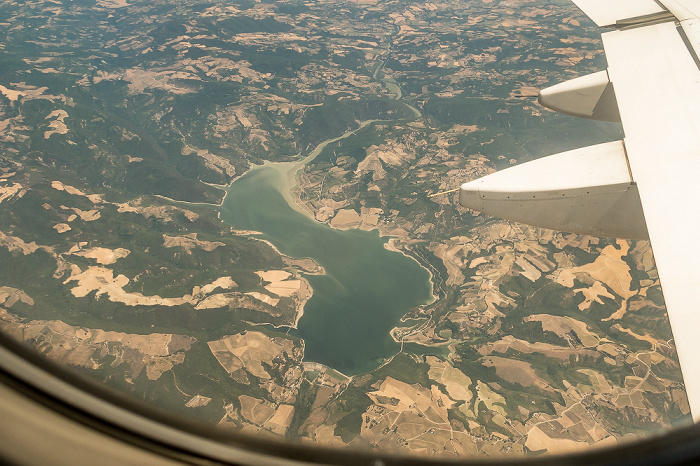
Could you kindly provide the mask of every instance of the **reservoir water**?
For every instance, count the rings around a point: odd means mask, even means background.
[[[284,254],[297,258],[310,257],[325,268],[326,276],[306,276],[313,289],[313,296],[307,303],[297,328],[289,332],[305,340],[305,360],[319,362],[349,375],[372,370],[400,349],[400,345],[391,339],[389,332],[410,308],[428,302],[432,295],[428,272],[412,259],[384,248],[386,239],[380,237],[377,231],[336,230],[315,221],[290,206],[289,181],[304,163],[271,164],[255,168],[234,182],[230,187],[225,201],[220,209],[222,220],[237,229],[259,231]]]

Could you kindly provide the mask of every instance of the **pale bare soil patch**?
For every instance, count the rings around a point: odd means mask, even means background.
[[[21,197],[26,191],[21,184],[15,182],[10,186],[0,186],[0,203],[17,195]]]
[[[595,261],[582,266],[559,270],[554,275],[556,282],[565,287],[573,288],[575,278],[580,280],[587,275],[594,280],[589,288],[579,288],[573,291],[583,294],[585,299],[578,307],[582,310],[588,309],[593,302],[602,303],[601,296],[615,299],[604,286],[623,299],[621,306],[612,316],[622,316],[626,311],[628,299],[640,292],[630,290],[632,279],[629,265],[621,258],[629,253],[629,242],[618,239],[616,243],[619,249],[612,245],[605,247]]]
[[[511,98],[528,97],[535,97],[539,95],[540,89],[537,87],[524,85],[520,87],[511,91],[510,96]]]
[[[227,159],[218,155],[212,154],[206,149],[200,150],[192,148],[186,144],[181,151],[182,155],[187,156],[193,154],[203,159],[206,166],[210,169],[220,174],[225,174],[232,178],[236,173],[235,166]]]
[[[529,430],[525,446],[532,451],[540,451],[545,450],[549,453],[567,453],[584,450],[591,447],[588,443],[565,438],[555,438],[551,437],[544,432],[540,426],[536,426]],[[617,442],[613,439],[613,445]]]
[[[247,420],[256,425],[261,425],[266,421],[272,417],[275,412],[275,408],[272,404],[261,399],[259,399],[245,395],[238,396],[241,405],[240,414]]]
[[[61,321],[38,321],[22,322],[0,307],[0,326],[3,331],[22,341],[32,341],[44,355],[60,363],[75,365],[95,370],[102,366],[104,357],[113,356],[111,366],[116,367],[124,363],[128,364],[127,380],[135,379],[145,368],[147,377],[151,380],[157,380],[163,373],[184,362],[185,353],[197,339],[181,335],[155,333],[146,335],[107,331],[68,325]]]
[[[44,94],[49,89],[46,86],[40,87],[29,85],[24,82],[20,82],[16,83],[10,83],[14,90],[4,86],[0,86],[0,92],[8,98],[11,102],[18,100],[19,97],[22,97],[24,101],[39,99],[48,100],[52,102],[56,100],[59,100],[66,104],[68,101],[64,95],[57,95]]]
[[[181,236],[170,236],[166,234],[163,234],[164,244],[162,245],[166,248],[183,247],[188,254],[192,254],[192,249],[196,248],[200,248],[206,251],[212,251],[218,247],[223,247],[227,244],[218,241],[212,242],[197,239],[197,233],[192,233]]]
[[[281,297],[291,297],[300,294],[305,289],[306,281],[299,279],[289,279],[292,275],[291,273],[283,270],[272,270],[268,271],[260,271],[254,272],[265,282],[270,282],[264,286],[267,291]]]
[[[42,250],[49,254],[57,262],[57,268],[53,275],[54,278],[58,278],[62,276],[69,266],[62,257],[56,253],[53,247],[38,245],[33,240],[31,243],[27,243],[23,240],[21,238],[7,235],[0,231],[0,247],[5,247],[11,252],[18,251],[25,255],[32,254],[38,250]]]
[[[664,344],[665,342],[656,338],[652,336],[647,332],[643,335],[638,334],[631,330],[623,327],[619,324],[616,324],[611,327],[611,329],[626,333],[631,336],[641,341],[645,341],[650,343],[653,347],[658,344]]]
[[[170,205],[162,206],[151,205],[147,206],[142,206],[143,198],[138,198],[135,200],[127,203],[115,204],[118,208],[118,212],[121,213],[130,212],[139,214],[147,218],[152,217],[167,221],[171,221],[173,217],[176,213],[182,213],[189,221],[193,222],[199,218],[198,214],[189,210]]]
[[[546,391],[553,391],[553,388],[543,379],[538,376],[530,364],[526,362],[505,358],[493,356],[482,358],[483,365],[496,368],[496,374],[501,378],[509,382],[519,384],[525,387],[534,386]]]
[[[256,292],[245,293],[235,292],[222,293],[214,294],[202,299],[194,306],[196,310],[214,309],[229,306],[235,308],[239,308],[252,309],[260,312],[264,312],[274,317],[280,317],[281,311],[272,306],[272,302],[278,301],[272,299],[270,303],[266,303],[269,307],[259,305],[266,302],[260,297],[252,295]]]
[[[284,436],[292,420],[294,413],[294,406],[286,404],[281,404],[277,407],[268,401],[255,398],[246,395],[242,395],[238,397],[241,404],[241,416],[257,427],[261,428],[280,436]]]
[[[64,110],[54,110],[44,119],[53,119],[49,124],[50,130],[44,132],[44,138],[47,139],[54,134],[65,134],[69,131],[64,121],[68,117],[68,113]]]
[[[211,401],[211,398],[200,395],[196,395],[190,399],[185,405],[186,407],[191,408],[207,406]]]
[[[479,353],[483,355],[488,355],[495,352],[504,353],[511,349],[524,353],[540,353],[546,356],[563,360],[568,362],[570,355],[589,356],[597,357],[599,353],[585,348],[574,348],[559,346],[542,342],[538,342],[532,343],[516,338],[511,335],[507,335],[500,340],[488,343],[479,348]]]
[[[284,280],[286,281],[276,282],[272,283],[265,286],[265,289],[274,294],[278,296],[285,297],[290,297],[295,295],[301,290],[302,284],[302,280]]]
[[[110,341],[120,341],[127,346],[137,349],[146,355],[153,356],[165,356],[170,354],[168,346],[172,338],[172,334],[160,334],[156,333],[147,335],[129,334],[118,332],[98,330],[92,331],[92,337],[94,341],[98,343]]]
[[[272,366],[273,359],[284,351],[291,355],[294,346],[291,340],[280,338],[273,339],[260,332],[248,331],[239,334],[228,336],[218,340],[208,342],[210,349],[221,365],[227,372],[232,373],[240,369],[244,369],[256,377],[263,379],[270,379],[270,375],[262,365],[263,362]]]
[[[467,134],[479,131],[481,128],[476,125],[465,125],[455,124],[450,128],[449,133]]]
[[[260,271],[254,272],[259,276],[266,282],[271,282],[269,283],[277,282],[285,280],[291,276],[291,273],[283,270],[272,270],[268,271]]]
[[[505,398],[501,395],[493,390],[487,385],[481,381],[477,381],[476,388],[476,394],[479,401],[475,406],[475,412],[472,417],[478,416],[479,404],[483,403],[486,408],[500,415],[504,420],[507,415],[505,411]]]
[[[615,300],[615,296],[608,292],[607,288],[596,280],[591,287],[574,289],[574,293],[582,293],[584,296],[584,300],[577,306],[581,311],[589,309],[593,302],[596,302],[600,304],[605,304],[601,298],[604,297]],[[624,307],[627,304],[623,304]]]
[[[16,171],[12,171],[14,168],[4,167],[0,167],[0,181],[5,182],[10,178],[16,175],[17,173]],[[0,136],[7,127],[12,119],[6,120],[0,120]],[[0,139],[1,141],[5,139]]]
[[[332,219],[330,223],[331,227],[336,228],[348,228],[359,223],[363,219],[360,215],[356,210],[352,209],[340,209],[335,215]]]
[[[152,70],[146,70],[138,68],[132,68],[126,70],[123,75],[123,80],[128,83],[129,93],[136,94],[144,93],[145,89],[161,89],[177,95],[185,94],[195,92],[194,88],[186,87],[178,82],[184,80],[201,81],[201,78],[195,74],[184,71],[164,70],[160,71]]]
[[[72,186],[63,183],[59,181],[52,181],[51,185],[54,189],[86,198],[96,205],[101,204],[113,205],[117,207],[119,213],[134,213],[142,215],[147,218],[153,217],[167,221],[171,221],[174,214],[181,213],[190,221],[194,221],[200,218],[198,214],[189,210],[171,205],[160,206],[154,205],[143,205],[144,201],[144,197],[139,197],[131,201],[124,203],[113,203],[106,201],[102,198],[103,194],[88,194],[81,190]],[[95,210],[83,211],[74,208],[72,209],[86,221],[90,221],[99,218],[99,211]]]
[[[581,272],[586,273],[596,280],[602,282],[618,295],[626,299],[635,294],[630,289],[632,279],[630,272],[629,267],[621,257],[628,254],[629,248],[629,242],[622,240],[616,240],[620,250],[611,245],[605,247],[601,253],[594,262],[568,270],[572,275]],[[558,280],[559,283],[570,288],[574,286],[570,274],[564,278]]]
[[[0,303],[8,308],[13,306],[16,302],[22,302],[29,305],[34,305],[33,299],[29,296],[22,290],[6,286],[2,286],[0,289]]]
[[[127,257],[130,253],[129,250],[122,248],[112,249],[101,247],[94,247],[86,249],[82,249],[83,243],[73,246],[68,252],[68,254],[78,256],[95,259],[97,263],[104,265],[109,265],[114,263],[119,259]]]
[[[10,252],[15,251],[19,251],[24,255],[33,254],[37,249],[42,249],[53,252],[53,249],[45,246],[39,246],[33,240],[30,244],[18,237],[9,236],[0,231],[0,246],[6,247]]]
[[[565,339],[570,339],[570,332],[574,332],[584,347],[594,347],[599,344],[600,339],[597,335],[589,330],[586,324],[570,317],[566,316],[556,316],[545,314],[530,315],[524,319],[526,322],[537,321],[541,322],[544,331],[550,331]]]
[[[110,8],[112,9],[125,7],[129,5],[127,0],[96,0],[96,3],[100,6],[104,8]]]
[[[73,210],[77,216],[79,216],[82,220],[87,222],[91,221],[95,221],[101,217],[101,213],[95,209],[84,211],[78,208],[70,208],[63,205],[59,207],[63,210]]]
[[[17,101],[19,97],[25,95],[23,92],[7,88],[7,87],[0,85],[0,93],[1,93],[12,102]]]
[[[120,274],[115,277],[113,270],[98,266],[90,266],[84,271],[74,264],[70,264],[71,276],[65,280],[64,285],[73,282],[78,282],[70,291],[75,297],[84,297],[95,291],[95,300],[105,293],[110,301],[123,303],[129,306],[149,306],[158,305],[171,307],[188,303],[198,308],[210,308],[213,302],[207,302],[207,299],[217,300],[222,298],[211,297],[205,298],[206,294],[213,292],[216,288],[227,288],[236,286],[235,282],[229,277],[222,277],[209,284],[194,287],[192,293],[177,298],[163,298],[157,295],[148,296],[135,292],[128,292],[123,289],[130,281],[128,277]]]
[[[275,306],[279,303],[279,299],[273,298],[271,296],[258,292],[248,292],[246,294],[264,303],[274,307]]]
[[[374,403],[364,414],[360,436],[365,440],[383,449],[395,450],[401,445],[407,445],[411,452],[429,454],[446,449],[453,450],[453,431],[446,411],[455,404],[436,385],[428,389],[417,384],[413,386],[389,377],[382,382],[377,391],[367,393]]]
[[[202,294],[208,294],[219,288],[224,289],[228,289],[238,287],[238,284],[229,276],[225,276],[217,279],[213,282],[200,287],[195,286],[193,290],[193,295],[197,297]]]
[[[333,216],[330,222],[331,227],[338,229],[346,229],[355,228],[363,230],[372,230],[380,227],[380,216],[384,211],[379,208],[372,208],[362,207],[359,215],[355,209],[341,209],[333,215],[333,209],[331,205],[327,204],[326,206],[317,212],[317,219],[320,219],[319,215],[324,216],[324,220]]]
[[[262,427],[272,432],[281,436],[284,436],[292,421],[295,411],[294,406],[286,404],[280,404],[272,417],[266,421]]]
[[[175,306],[190,302],[192,295],[186,295],[180,298],[162,298],[156,295],[152,296],[145,296],[140,293],[132,292],[128,292],[123,289],[130,281],[126,276],[120,274],[115,277],[113,271],[104,267],[92,266],[83,271],[77,266],[73,264],[71,267],[71,276],[63,282],[65,284],[76,281],[78,285],[71,289],[71,293],[77,297],[84,297],[94,291],[96,292],[95,298],[97,299],[105,293],[110,301],[123,303],[130,306],[145,305],[152,305]]]
[[[347,445],[340,436],[335,435],[335,430],[338,424],[333,424],[331,425],[321,425],[316,428],[313,434],[313,441],[326,446],[333,447],[343,447]]]
[[[105,202],[102,198],[102,194],[88,194],[79,189],[69,185],[67,185],[59,181],[51,181],[51,187],[59,191],[64,191],[70,194],[88,198],[93,204],[101,204]]]
[[[541,272],[524,257],[520,256],[515,261],[516,265],[520,266],[522,270],[520,274],[529,279],[533,282],[537,280],[542,276]]]
[[[224,294],[215,294],[207,297],[202,300],[195,305],[195,309],[200,310],[221,308],[230,305],[234,305],[240,303],[239,294],[232,294],[226,293]]]
[[[432,356],[427,356],[426,361],[430,366],[428,376],[433,380],[444,385],[447,393],[453,401],[463,401],[467,402],[472,399],[473,394],[469,389],[472,383],[470,378],[460,371],[448,363],[442,361],[436,357]]]
[[[68,224],[64,223],[58,223],[53,226],[53,228],[59,233],[64,233],[71,230],[71,228]]]

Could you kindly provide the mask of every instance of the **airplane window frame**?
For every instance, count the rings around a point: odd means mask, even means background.
[[[91,429],[167,459],[190,464],[310,464],[369,465],[373,466],[478,464],[501,465],[509,464],[528,465],[639,464],[672,465],[700,463],[700,425],[696,424],[677,428],[659,435],[614,446],[597,448],[569,455],[532,455],[521,458],[502,458],[480,459],[396,455],[357,448],[336,448],[259,438],[195,421],[160,409],[44,358],[38,352],[0,332],[0,383],[31,400]],[[0,448],[0,460],[7,457],[4,446]],[[0,435],[0,446],[6,443]]]
[[[270,439],[246,435],[237,431],[203,423],[172,413],[103,384],[69,367],[62,366],[45,358],[37,351],[0,332],[0,383],[46,407],[89,428],[169,459],[199,464],[215,462],[231,464],[299,464],[303,463],[362,464],[381,466],[396,464],[686,464],[700,464],[700,425],[683,426],[649,433],[649,437],[608,447],[594,448],[566,456],[555,454],[531,454],[523,458],[504,457],[491,459],[409,456],[404,453],[394,454],[359,448],[335,448],[308,443]],[[0,433],[0,464],[5,457],[5,448],[12,448]]]

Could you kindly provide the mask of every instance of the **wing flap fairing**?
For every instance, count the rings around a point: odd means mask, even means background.
[[[558,112],[589,119],[619,122],[620,118],[613,86],[609,79],[607,71],[605,70],[570,80],[542,90],[539,94],[538,101],[542,105]]]
[[[552,229],[602,236],[646,238],[647,234],[636,185],[632,181],[628,169],[624,146],[621,141],[614,141],[545,157],[506,169],[462,185],[460,189],[460,205],[496,216]]]

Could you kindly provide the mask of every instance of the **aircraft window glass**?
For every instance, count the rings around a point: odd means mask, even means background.
[[[550,111],[537,103],[538,90],[606,68],[599,28],[568,1],[413,2],[408,0],[167,2],[158,1],[80,0],[69,2],[5,3],[0,10],[0,330],[50,359],[144,401],[187,418],[277,440],[405,454],[474,457],[558,453],[617,444],[692,422],[650,242],[564,233],[496,218],[461,207],[454,191],[463,183],[528,160],[623,138],[621,124],[582,119]]]

